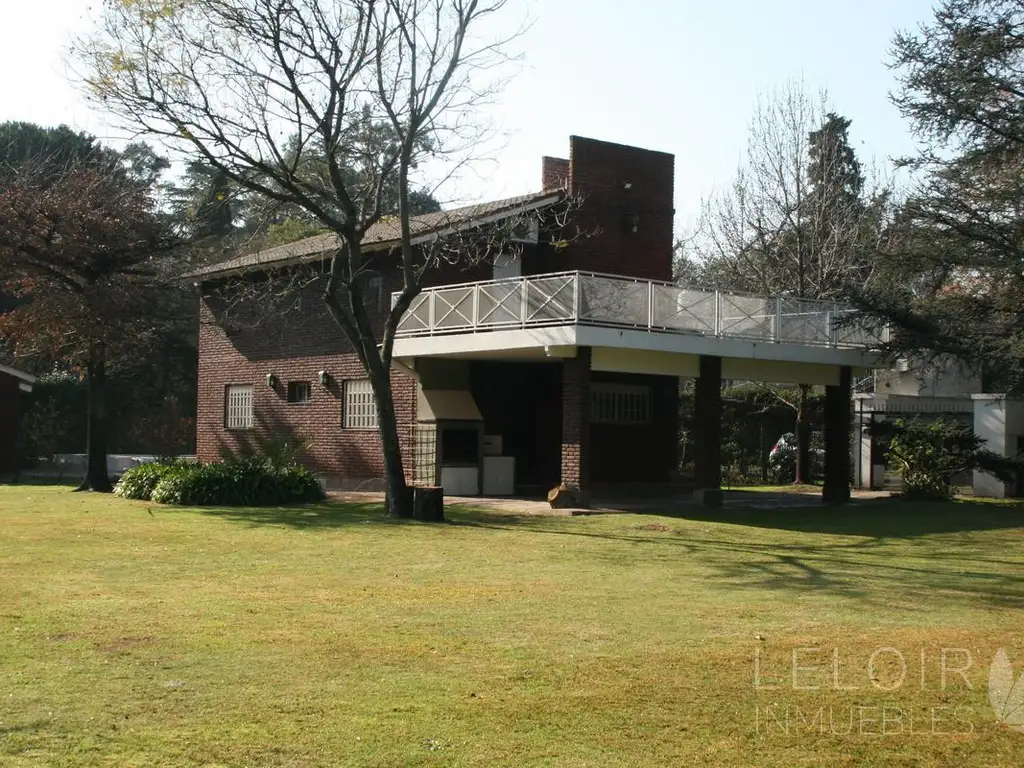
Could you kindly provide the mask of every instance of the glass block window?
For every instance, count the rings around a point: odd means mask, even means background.
[[[378,426],[377,415],[374,396],[369,379],[345,381],[344,416],[343,427],[357,429],[372,429]]]
[[[312,388],[310,382],[302,381],[292,381],[287,383],[287,403],[309,403],[312,399]]]
[[[651,423],[651,388],[647,386],[604,383],[591,383],[591,421],[595,423],[629,425],[644,425]]]
[[[230,385],[226,387],[225,400],[225,426],[229,429],[250,429],[254,427],[253,385]]]

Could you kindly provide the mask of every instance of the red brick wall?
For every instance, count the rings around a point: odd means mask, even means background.
[[[587,236],[575,239],[559,260],[559,269],[591,271],[668,281],[672,276],[674,157],[668,154],[573,136],[571,140],[570,165],[570,193],[584,196],[581,208],[572,219]],[[636,233],[623,225],[626,215],[638,217]]]
[[[592,458],[590,454],[592,442],[590,416],[591,348],[579,347],[575,358],[566,359],[563,363],[562,384],[562,421],[561,482],[571,488],[590,489]]]
[[[347,430],[342,427],[343,381],[366,376],[326,309],[313,284],[283,311],[263,305],[260,322],[229,323],[213,298],[202,299],[200,332],[197,446],[200,458],[211,461],[226,453],[253,451],[287,437],[310,444],[307,461],[317,471],[351,483],[381,476],[383,464],[376,430]],[[576,269],[664,280],[671,279],[674,158],[670,155],[572,136],[570,159],[543,158],[543,187],[558,188],[567,178],[570,191],[584,196],[583,208],[574,215],[575,223],[588,234],[557,253],[544,244],[524,255],[525,274]],[[562,476],[586,483],[586,462],[580,470],[579,453],[587,450],[589,428],[580,419],[590,410],[584,382],[589,376],[578,358],[566,364],[563,398]],[[231,432],[224,427],[225,387],[230,384],[253,384],[256,428],[243,432]],[[411,470],[411,429],[415,416],[415,381],[394,373],[392,379],[407,471]],[[491,268],[446,265],[428,275],[423,285],[439,285],[491,278]],[[313,398],[309,404],[286,403],[287,381],[311,381]],[[399,288],[396,269],[385,270],[387,292]],[[636,233],[622,226],[625,214],[639,216]],[[329,371],[333,383],[326,390],[316,379],[319,370]],[[265,385],[267,373],[275,374],[281,382],[275,391]],[[639,444],[631,457],[648,456]],[[603,467],[599,448],[597,468]],[[382,311],[390,304],[385,295]]]
[[[309,445],[305,461],[312,469],[348,486],[383,475],[383,460],[377,430],[343,429],[344,380],[366,378],[363,368],[318,298],[315,285],[303,293],[289,311],[263,319],[256,327],[236,322],[223,312],[221,304],[209,295],[201,299],[200,316],[197,433],[197,454],[202,461],[213,461],[230,454],[243,454],[266,449],[285,439]],[[393,372],[392,384],[407,473],[411,472],[411,426],[415,418],[416,390],[414,379]],[[236,431],[225,428],[225,388],[231,384],[253,384],[255,429]],[[308,380],[312,385],[311,403],[287,403],[287,382]],[[326,389],[318,382],[318,372],[327,370],[332,380]],[[278,378],[279,384],[272,390],[265,381],[270,372]]]
[[[19,380],[0,371],[0,473],[14,472],[17,468],[17,439],[20,427],[21,409],[21,392],[19,388]]]

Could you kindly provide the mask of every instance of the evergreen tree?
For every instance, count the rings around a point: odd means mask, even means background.
[[[894,40],[895,65],[900,69],[901,89],[894,99],[924,146],[920,154],[902,162],[916,172],[919,182],[903,206],[895,228],[899,239],[884,257],[885,278],[864,298],[867,306],[897,325],[896,347],[901,351],[922,354],[952,354],[987,370],[989,387],[1024,393],[1024,157],[1024,4],[1019,0],[942,0],[932,21],[913,33],[900,33]]]

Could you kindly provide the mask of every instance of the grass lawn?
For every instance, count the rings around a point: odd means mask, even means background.
[[[989,665],[1000,647],[1024,671],[1024,507],[970,502],[942,505],[876,504],[840,509],[700,512],[688,518],[648,515],[525,518],[450,508],[450,524],[383,522],[377,508],[334,504],[292,509],[181,510],[40,486],[0,486],[0,761],[5,766],[948,766],[1024,766],[1024,735],[998,723],[988,698]]]

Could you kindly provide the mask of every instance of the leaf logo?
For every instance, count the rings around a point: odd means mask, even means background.
[[[990,667],[989,682],[989,700],[999,722],[1004,724],[1016,731],[1024,733],[1024,674],[1015,680],[1014,673],[1009,657],[1004,649],[999,649]]]

